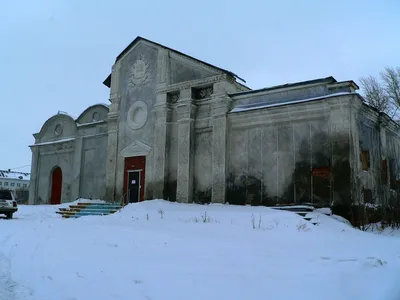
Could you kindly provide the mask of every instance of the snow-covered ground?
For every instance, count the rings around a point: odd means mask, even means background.
[[[130,205],[114,215],[99,217],[88,216],[77,219],[63,219],[55,213],[57,206],[21,206],[12,220],[0,219],[0,300],[87,300],[136,299],[152,300],[225,299],[230,300],[275,299],[339,300],[350,299],[380,299],[391,300],[400,299],[400,238],[358,231],[337,219],[313,212],[321,225],[315,226],[291,212],[278,211],[262,207],[244,207],[240,206],[180,204],[155,200]]]

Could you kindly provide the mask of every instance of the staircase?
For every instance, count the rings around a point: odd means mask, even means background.
[[[82,202],[77,204],[71,205],[67,208],[61,208],[55,213],[62,215],[63,218],[76,218],[84,216],[91,216],[108,215],[116,212],[125,206],[120,203],[86,203]]]
[[[316,209],[313,206],[309,205],[295,205],[293,206],[284,206],[270,207],[277,210],[281,210],[293,212],[300,216],[305,220],[312,223],[314,225],[319,225],[317,217],[316,219],[314,214],[311,213]],[[329,215],[331,214],[324,213],[324,214]]]

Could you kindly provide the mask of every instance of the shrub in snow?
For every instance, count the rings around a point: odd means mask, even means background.
[[[310,231],[310,227],[309,229],[306,223],[301,223],[296,226],[298,231],[301,231],[306,232]]]
[[[256,229],[256,223],[255,216],[256,215],[252,214],[251,219],[252,228],[255,229]],[[261,215],[259,215],[258,222],[257,227],[258,225],[258,229],[261,229],[262,219]]]
[[[164,217],[164,211],[161,209],[159,209],[158,212],[160,214],[160,218],[163,219]]]
[[[204,223],[208,223],[212,220],[211,219],[207,214],[207,211],[206,210],[202,216],[202,222]]]

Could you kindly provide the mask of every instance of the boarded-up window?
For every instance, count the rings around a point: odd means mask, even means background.
[[[391,189],[393,189],[395,190],[397,186],[396,185],[396,172],[397,172],[396,168],[396,164],[394,159],[390,159],[389,162],[389,167],[390,179],[390,183]]]
[[[386,160],[382,160],[382,182],[383,184],[387,184],[388,182],[388,176],[387,171],[388,173],[387,164],[387,160],[385,159]]]
[[[370,163],[369,160],[369,151],[367,150],[363,150],[362,152],[361,150],[361,154],[362,170],[363,170],[367,171],[369,168]]]
[[[368,189],[364,189],[364,202],[367,203],[371,203],[372,201],[372,190]]]

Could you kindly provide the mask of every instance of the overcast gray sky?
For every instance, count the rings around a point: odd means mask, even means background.
[[[106,0],[2,0],[0,12],[0,89],[2,136],[0,144],[0,169],[13,168],[31,164],[31,152],[28,146],[34,143],[33,133],[38,132],[45,121],[59,110],[65,111],[76,117],[88,106],[97,103],[108,103],[109,91],[102,83],[109,73],[116,56],[138,35],[160,43],[234,72],[245,79],[251,88],[260,88],[273,85],[318,78],[332,75],[338,80],[355,80],[364,75],[377,75],[385,65],[400,66],[400,0],[375,1],[369,0],[304,1],[291,0],[246,0],[158,1]],[[30,172],[30,166],[19,170]]]

